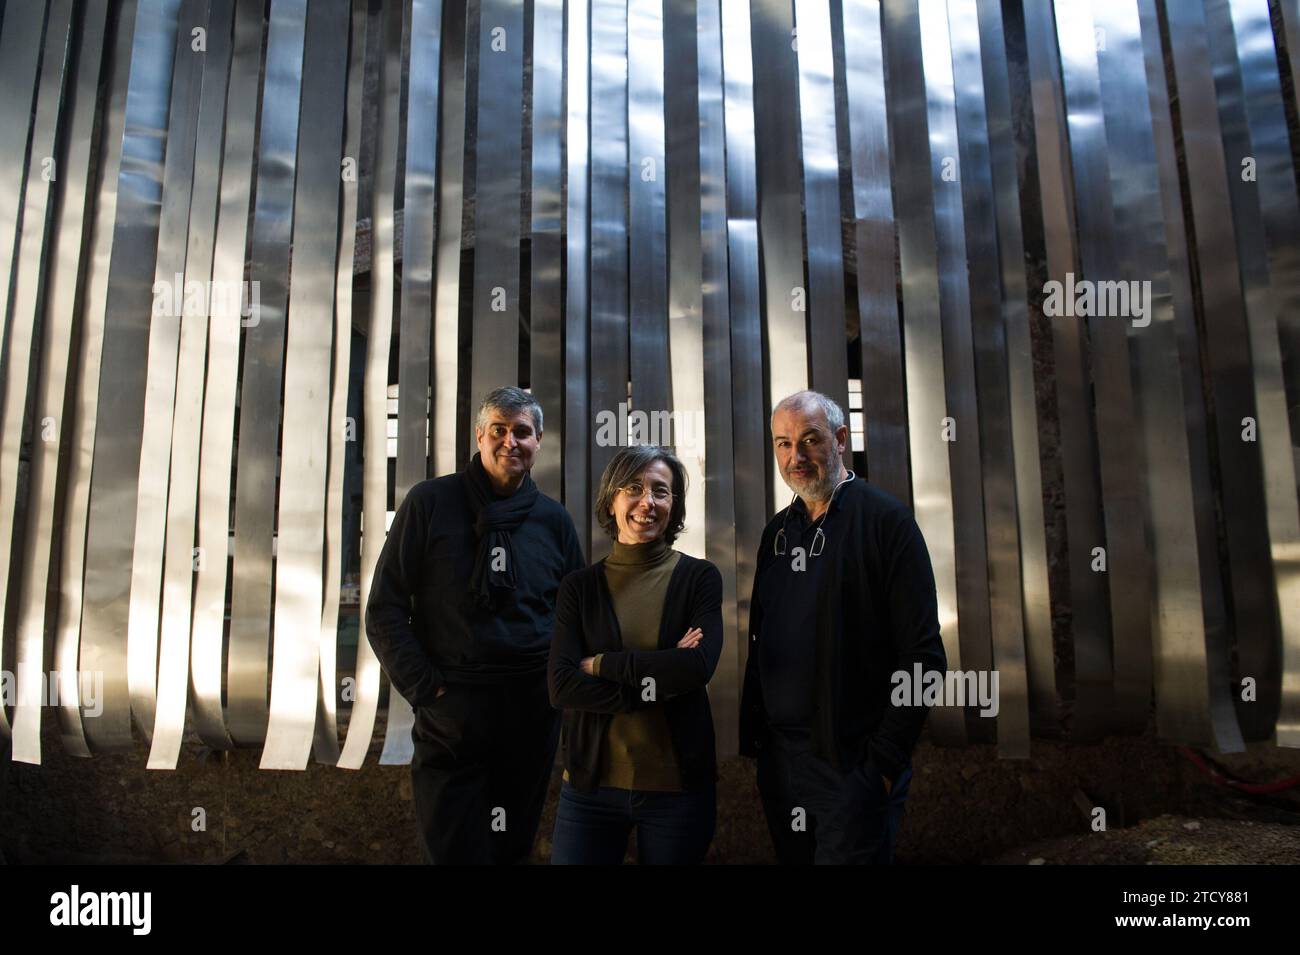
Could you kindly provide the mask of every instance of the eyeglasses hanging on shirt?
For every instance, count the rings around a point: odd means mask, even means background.
[[[824,549],[825,535],[822,526],[833,504],[835,495],[842,486],[855,478],[854,471],[848,470],[846,478],[837,484],[833,490],[825,513],[818,520],[813,542],[809,550],[809,556],[819,556]],[[786,552],[786,531],[792,507],[798,498],[797,494],[792,497],[791,507],[786,509],[786,515],[774,541],[774,552],[776,556],[784,556]]]

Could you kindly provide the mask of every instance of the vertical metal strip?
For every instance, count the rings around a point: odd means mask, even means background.
[[[1134,323],[1130,336],[1145,459],[1147,536],[1151,551],[1152,625],[1157,721],[1161,733],[1177,725],[1192,726],[1199,737],[1213,737],[1221,748],[1242,748],[1229,694],[1227,648],[1222,632],[1208,629],[1200,580],[1207,555],[1200,552],[1195,511],[1198,503],[1194,496],[1168,257],[1163,240],[1165,231],[1137,3],[1093,4],[1095,28],[1105,42],[1096,45],[1115,218],[1115,250],[1120,280],[1151,283],[1145,320]],[[1208,730],[1196,724],[1209,720]]]
[[[306,0],[272,0],[266,57],[252,242],[251,280],[259,294],[259,305],[246,327],[239,401],[238,450],[235,495],[235,538],[227,672],[229,732],[238,744],[257,744],[264,740],[268,716],[268,658],[272,607],[275,487],[278,475],[277,445],[280,434],[285,321],[306,13]]]
[[[35,545],[36,528],[21,533],[23,523],[16,514],[18,471],[30,384],[39,391],[41,381],[32,382],[32,365],[46,362],[44,353],[33,354],[38,325],[42,325],[38,311],[47,266],[46,247],[53,211],[54,182],[63,182],[68,171],[49,165],[55,159],[56,135],[64,109],[71,47],[72,0],[57,0],[51,5],[45,33],[35,116],[33,122],[12,300],[5,346],[5,359],[0,426],[3,443],[0,453],[0,551],[0,625],[17,618],[11,614],[9,584],[12,555],[20,547],[23,559],[20,569],[29,573],[35,569],[28,560]],[[19,621],[16,650],[17,705],[14,713],[12,759],[39,764],[41,707],[44,696],[44,593],[23,595],[21,583],[14,593],[20,615],[34,600],[38,622]],[[49,440],[50,425],[37,419],[31,423],[31,457],[44,457],[37,447]],[[34,465],[28,477],[27,509],[31,509],[40,492]]]
[[[128,634],[128,678],[131,689],[133,715],[145,739],[151,738],[155,727],[159,657],[159,614],[170,452],[184,294],[184,278],[194,177],[195,141],[203,59],[192,44],[191,31],[205,27],[208,14],[207,0],[182,0],[173,79],[152,314],[149,325],[147,372],[137,484]]]
[[[386,536],[388,507],[387,396],[393,313],[394,247],[394,208],[400,122],[403,14],[400,4],[383,8],[382,60],[380,67],[380,97],[372,199],[370,311],[364,374],[364,486],[361,552],[361,608],[368,604],[373,572]],[[373,734],[380,690],[381,668],[366,636],[362,612],[358,642],[355,695],[339,767],[358,770],[363,764]],[[390,688],[390,697],[399,695]]]
[[[263,3],[259,0],[237,0],[221,174],[221,191],[212,267],[213,288],[223,291],[209,303],[208,346],[198,478],[198,553],[204,555],[196,569],[191,624],[190,674],[195,731],[207,746],[225,749],[232,747],[223,707],[226,599],[230,560],[231,479],[240,340],[245,296],[245,257],[249,236],[249,221],[263,36]],[[250,322],[256,320],[257,296],[248,288]]]
[[[1258,699],[1238,707],[1249,739],[1268,738],[1276,724],[1279,745],[1300,746],[1300,553],[1300,514],[1294,494],[1281,494],[1282,486],[1295,486],[1295,459],[1300,447],[1300,272],[1300,208],[1267,2],[1205,0],[1206,32],[1210,50],[1246,306],[1249,317],[1257,314],[1269,337],[1258,344],[1269,349],[1269,363],[1277,361],[1287,418],[1272,422],[1264,442],[1289,440],[1282,448],[1264,450],[1266,465],[1280,492],[1268,502],[1270,531],[1282,641],[1260,638],[1259,631],[1247,625],[1237,627],[1237,658],[1243,676],[1257,676]]]
[[[753,75],[753,89],[757,167],[757,203],[763,290],[762,310],[766,345],[764,352],[768,369],[766,411],[790,394],[808,387],[807,288],[805,277],[801,205],[798,109],[798,79],[791,0],[755,0],[751,3],[753,59],[757,67]],[[774,506],[779,509],[789,502],[791,494],[774,468],[771,477]]]
[[[1060,439],[1059,449],[1065,505],[1072,643],[1075,651],[1073,712],[1070,733],[1078,741],[1100,740],[1111,708],[1111,677],[1109,595],[1102,576],[1092,571],[1093,549],[1103,538],[1098,469],[1086,370],[1086,339],[1083,324],[1073,319],[1049,318],[1052,338]],[[1036,152],[1049,282],[1064,283],[1076,267],[1074,203],[1055,28],[1048,5],[1025,0],[1023,12],[1032,101]]]
[[[629,195],[628,199],[629,291],[629,367],[631,406],[648,414],[697,408],[699,404],[679,405],[675,402],[682,377],[699,378],[700,347],[698,317],[694,326],[682,311],[692,308],[679,295],[686,290],[679,274],[673,291],[680,297],[670,303],[668,250],[669,184],[678,202],[685,200],[682,177],[687,172],[666,157],[665,46],[672,39],[665,36],[663,2],[629,3],[627,33]],[[702,528],[689,525],[680,539],[687,549],[702,542]],[[679,73],[675,81],[694,85],[695,75]],[[688,463],[688,479],[693,483],[699,472],[691,475]],[[674,232],[673,242],[680,242],[683,237]],[[690,225],[679,217],[677,226]],[[696,529],[695,539],[686,544]],[[660,443],[669,440],[659,434]]]
[[[164,156],[169,140],[167,117],[181,0],[141,0],[136,18],[117,194],[117,208],[107,289],[86,542],[81,657],[81,671],[103,672],[104,704],[100,717],[85,724],[88,741],[95,750],[125,749],[131,746],[131,703],[128,674],[129,600],[146,367],[140,358],[147,351],[152,295],[151,283],[157,258],[163,190]]]
[[[1164,230],[1164,248],[1169,274],[1173,326],[1186,430],[1192,493],[1192,515],[1200,566],[1200,589],[1207,661],[1213,674],[1215,667],[1227,668],[1228,626],[1224,586],[1220,568],[1215,494],[1210,472],[1210,454],[1200,337],[1197,326],[1180,177],[1172,127],[1167,72],[1155,0],[1137,0],[1150,107],[1146,116],[1150,119]],[[1160,702],[1166,694],[1163,664],[1158,654],[1156,664],[1157,727],[1170,710]],[[1220,678],[1212,676],[1222,694],[1229,687],[1230,673]],[[1211,715],[1217,718],[1213,681],[1210,685]],[[1270,621],[1261,621],[1271,633],[1277,633]]]
[[[0,87],[8,93],[0,102],[0,127],[10,132],[0,142],[0,217],[0,315],[4,320],[1,331],[9,326],[9,295],[12,285],[14,258],[18,240],[19,214],[24,195],[28,165],[28,143],[38,86],[38,69],[48,2],[17,3],[6,14],[0,36]],[[0,713],[0,730],[8,730],[4,715]]]
[[[518,384],[520,199],[522,164],[522,100],[524,32],[523,4],[509,0],[482,0],[479,37],[473,312],[474,325],[471,352],[471,407],[476,410],[483,397],[495,387]]]
[[[593,0],[591,31],[591,207],[590,300],[590,411],[594,418],[618,412],[627,399],[629,361],[628,326],[628,109],[627,0]],[[599,430],[590,448],[590,486],[594,490],[616,449],[602,440]],[[608,553],[610,544],[606,535],[593,533],[590,557],[596,561]]]
[[[669,403],[655,408],[671,409],[669,435],[651,433],[650,438],[670,443],[685,467],[688,485],[688,523],[674,546],[681,551],[702,558],[707,557],[707,517],[712,505],[706,483],[705,386],[707,370],[704,347],[702,268],[700,91],[695,10],[681,1],[666,3],[645,36],[629,30],[630,80],[637,70],[653,71],[658,82],[657,95],[662,111],[648,126],[656,133],[670,174],[666,182],[668,354],[671,365]],[[727,668],[716,674],[709,687],[715,702],[720,694],[738,699],[734,685],[736,675]],[[646,264],[637,260],[645,251],[631,256],[633,275],[643,271]],[[736,735],[729,721],[720,721],[724,740]],[[630,58],[635,47],[645,47],[648,62]],[[633,352],[639,346],[635,313],[633,319]],[[634,365],[632,384],[635,405],[638,381]],[[629,126],[634,131],[641,121],[631,115]],[[666,375],[669,364],[661,359],[659,364]],[[648,335],[640,347],[650,344]]]
[[[441,41],[441,82],[438,96],[441,116],[439,146],[437,239],[434,310],[432,408],[429,432],[430,474],[441,475],[457,470],[457,401],[461,370],[460,329],[460,286],[466,118],[466,74],[467,12],[464,3],[444,4],[445,21]]]
[[[701,301],[703,330],[706,469],[704,477],[706,558],[719,568],[723,583],[724,652],[710,697],[717,702],[714,711],[719,755],[726,759],[737,754],[739,693],[744,671],[742,656],[747,643],[738,612],[736,481],[733,442],[733,386],[728,273],[727,160],[721,22],[718,0],[671,3],[668,40],[676,37],[679,22],[688,28],[693,14],[698,86]],[[760,432],[754,453],[764,454]],[[761,429],[761,416],[749,424]]]
[[[174,384],[175,402],[168,442],[171,463],[165,500],[165,548],[162,554],[162,622],[157,672],[157,706],[148,768],[175,769],[186,717],[190,664],[191,606],[196,565],[209,556],[194,549],[205,360],[211,297],[228,294],[226,289],[209,284],[212,277],[223,133],[231,57],[233,0],[212,0],[207,23],[206,49],[201,53],[202,84],[197,113],[197,134],[185,269],[185,293],[180,319],[180,337]],[[187,37],[191,28],[181,22]]]
[[[411,7],[410,40],[403,216],[403,235],[398,380],[397,460],[395,474],[394,509],[398,508],[410,488],[427,477],[429,420],[430,356],[437,184],[439,84],[442,0],[413,0]]]
[[[846,96],[854,204],[853,217],[855,236],[865,442],[869,481],[904,502],[909,502],[911,490],[907,448],[907,416],[897,284],[895,217],[891,187],[890,155],[879,0],[843,0],[843,22]]]
[[[339,220],[340,161],[342,153],[349,10],[343,2],[310,6],[304,55],[302,112],[310,121],[300,126],[300,159],[295,188],[293,267],[290,283],[285,373],[283,459],[279,501],[273,668],[267,737],[259,768],[305,770],[311,751],[318,707],[324,542],[329,415],[328,393],[331,367]]]
[[[997,220],[977,0],[949,0],[948,10],[954,102],[958,132],[966,253],[970,278],[969,295],[983,485],[992,663],[999,675],[999,707],[996,718],[998,751],[1001,758],[1029,758],[1029,718],[1024,625],[1009,372],[1000,280],[998,233],[987,226]]]
[[[1234,626],[1239,638],[1246,628],[1267,635],[1261,639],[1277,641],[1278,609],[1273,585],[1275,569],[1269,547],[1279,513],[1274,509],[1289,497],[1294,504],[1295,484],[1282,475],[1290,469],[1285,404],[1274,322],[1259,311],[1245,306],[1236,242],[1236,225],[1227,185],[1230,174],[1226,165],[1204,19],[1198,3],[1165,5],[1199,272],[1204,330],[1204,352],[1208,359],[1217,436],[1219,473],[1233,597]],[[1266,690],[1269,677],[1266,672],[1241,672]],[[1248,420],[1257,423],[1257,440],[1245,440]],[[1185,742],[1211,743],[1210,739],[1183,738]]]
[[[957,578],[957,610],[960,621],[961,658],[964,669],[979,671],[992,669],[987,541],[985,528],[981,441],[977,400],[961,181],[963,177],[955,110],[951,49],[947,16],[942,0],[919,0],[918,13],[929,128],[929,155],[935,225],[938,285],[947,401],[946,419],[938,429],[920,422],[921,433],[950,456]],[[986,723],[974,722],[974,727],[993,729]]]
[[[951,463],[945,443],[940,440],[947,411],[943,334],[939,305],[939,279],[926,82],[922,61],[921,25],[916,0],[907,0],[882,8],[887,87],[886,102],[893,155],[903,294],[905,380],[907,391],[913,506],[916,521],[926,540],[935,575],[939,620],[949,670],[957,670],[964,664],[959,628]],[[928,723],[936,740],[954,746],[966,741],[965,720],[958,708],[937,708]]]
[[[352,438],[348,411],[353,325],[353,284],[363,101],[367,13],[367,0],[352,0],[343,143],[343,156],[350,174],[343,174],[335,287],[333,352],[328,441],[327,500],[326,504],[324,597],[319,640],[319,702],[313,751],[316,762],[337,763],[340,753],[336,713],[339,688],[337,673],[337,634],[343,572],[343,499],[347,444]]]
[[[1103,314],[1102,291],[1119,276],[1111,187],[1106,167],[1108,144],[1102,115],[1094,24],[1086,4],[1061,4],[1056,11],[1076,191],[1081,273],[1098,295],[1087,320],[1092,354],[1091,369],[1106,539],[1092,545],[1105,547],[1105,579],[1109,588],[1112,632],[1113,704],[1108,719],[1109,729],[1140,734],[1147,724],[1151,702],[1151,572],[1144,535],[1143,489],[1144,464],[1138,439],[1140,420],[1133,385],[1127,335],[1137,331],[1127,316]],[[1068,310],[1053,321],[1077,321]]]
[[[749,0],[721,0],[723,114],[726,162],[725,202],[727,285],[731,356],[732,412],[730,423],[733,432],[736,584],[738,629],[743,638],[737,641],[737,670],[743,674],[747,661],[750,610],[758,545],[772,507],[768,497],[768,477],[772,456],[765,413],[757,195],[757,165],[755,132],[754,69]]]
[[[117,201],[117,190],[136,9],[136,0],[125,0],[113,24],[114,44],[99,141],[98,180],[94,185],[93,220],[88,244],[75,382],[71,383],[64,428],[70,428],[66,478],[61,517],[55,647],[54,659],[60,671],[80,671],[82,598],[87,516],[104,323],[105,299]],[[64,748],[72,755],[90,757],[78,693],[70,698],[60,694],[59,723]],[[104,705],[102,677],[90,714]]]
[[[813,388],[835,399],[848,414],[848,377],[844,279],[834,74],[829,0],[795,0],[795,28],[797,32],[798,113],[803,172],[803,202],[806,220],[809,323],[808,328],[810,381]],[[844,453],[849,460],[852,454],[851,443]]]
[[[438,148],[437,135],[442,13],[442,0],[413,0],[411,11],[403,223],[403,246],[400,315],[397,444],[394,501],[396,511],[412,486],[428,477],[430,326],[433,304],[433,284]],[[409,703],[399,694],[391,694],[381,764],[406,765],[413,755],[412,729],[415,717]],[[510,39],[521,44],[522,29]]]
[[[565,214],[566,250],[564,333],[564,418],[563,451],[564,502],[586,553],[592,555],[589,465],[590,456],[589,379],[590,366],[588,312],[590,305],[591,192],[590,103],[591,71],[590,0],[567,0],[567,47],[566,210]]]
[[[1028,310],[1016,139],[1014,133],[1007,48],[1000,0],[976,0],[989,140],[989,155],[1000,261],[1000,294],[1005,352],[1017,529],[1020,554],[1020,579],[1029,704],[1031,713],[1053,727],[1057,720],[1057,696],[1039,439],[1039,420],[1035,394],[1035,372]]]
[[[562,207],[564,64],[564,0],[534,0],[532,36],[532,149],[530,231],[530,360],[529,381],[532,394],[542,407],[546,440],[531,474],[541,490],[557,500],[562,497],[564,423],[563,419],[562,286]]]

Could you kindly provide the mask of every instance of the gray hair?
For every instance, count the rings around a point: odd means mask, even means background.
[[[845,416],[843,410],[835,401],[826,395],[812,390],[803,390],[790,395],[780,401],[773,409],[770,425],[779,411],[786,410],[799,410],[806,411],[815,406],[823,412],[832,434],[845,424]]]
[[[496,388],[486,396],[479,408],[476,423],[476,430],[483,430],[486,426],[489,413],[494,410],[505,414],[511,418],[526,410],[531,414],[535,430],[540,435],[543,431],[543,412],[541,406],[532,395],[522,389],[511,386]]]

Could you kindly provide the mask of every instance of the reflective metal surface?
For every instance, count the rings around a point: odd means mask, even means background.
[[[103,709],[101,715],[85,724],[88,743],[97,751],[130,748],[132,689],[145,686],[128,687],[128,619],[146,365],[154,272],[160,236],[165,151],[168,140],[168,110],[181,0],[141,0],[136,14],[117,192],[116,218],[107,287],[87,525],[80,662],[82,671],[103,673]]]
[[[0,610],[8,617],[10,551],[7,545],[13,538],[19,454],[30,379],[40,393],[41,378],[49,379],[52,363],[66,361],[67,321],[60,322],[64,335],[52,339],[49,324],[59,319],[49,313],[38,326],[38,303],[45,244],[55,245],[62,237],[46,229],[56,208],[54,184],[59,181],[76,186],[78,168],[63,160],[61,177],[32,169],[28,171],[9,320],[7,324],[0,454],[0,527],[5,553],[0,562]],[[44,581],[26,582],[33,572],[48,567],[48,531],[28,526],[20,566],[25,580],[14,593],[21,616],[15,656],[17,697],[12,734],[14,760],[40,763],[41,687],[48,686],[44,673]],[[70,108],[78,84],[70,78],[72,0],[55,0],[49,8],[30,149],[33,159],[55,158],[55,135],[62,113]],[[57,445],[51,462],[45,449],[59,433],[58,410],[43,402],[43,411],[56,411],[56,416],[42,415],[32,421],[34,459],[29,476],[29,512],[32,497],[43,514],[40,499],[53,497],[51,465],[57,463]],[[69,247],[75,279],[76,240]],[[39,537],[47,543],[37,551]],[[44,335],[36,335],[43,324]],[[84,179],[84,158],[80,170]]]
[[[566,210],[565,214],[566,260],[564,318],[564,371],[563,489],[565,507],[575,525],[579,539],[588,557],[592,556],[589,461],[590,422],[588,316],[591,300],[591,272],[588,260],[591,237],[590,53],[591,49],[589,3],[584,0],[569,0],[566,7],[567,41]]]
[[[277,440],[280,432],[286,306],[301,86],[301,74],[307,10],[305,0],[273,0],[268,34],[251,247],[251,281],[258,283],[260,302],[255,321],[250,317],[244,336],[242,377],[240,383],[234,523],[234,556],[227,669],[228,727],[234,741],[243,744],[259,743],[266,737],[268,660],[271,615],[275,488],[278,472]]]

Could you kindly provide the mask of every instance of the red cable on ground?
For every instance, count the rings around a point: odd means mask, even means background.
[[[1209,775],[1214,782],[1241,792],[1257,794],[1269,794],[1281,792],[1300,786],[1300,775],[1289,777],[1270,783],[1250,783],[1226,776],[1208,764],[1200,754],[1190,747],[1180,745],[1179,749],[1183,755]]]

